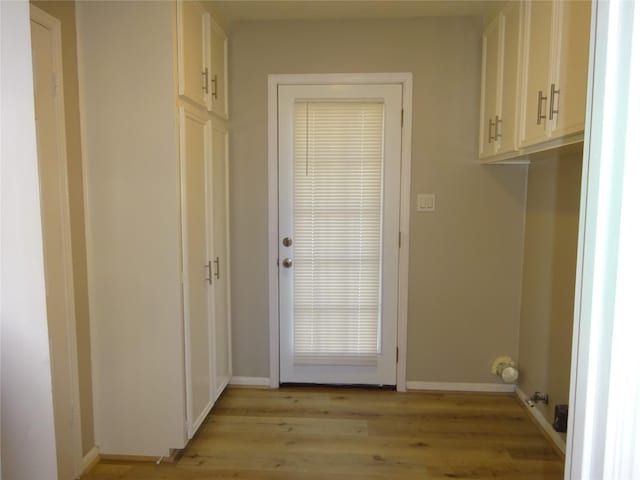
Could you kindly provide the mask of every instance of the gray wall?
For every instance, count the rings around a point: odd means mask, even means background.
[[[235,24],[230,29],[230,140],[233,344],[234,376],[269,376],[267,241],[267,75],[289,73],[388,72],[412,72],[414,76],[412,168],[412,205],[417,193],[436,193],[438,211],[434,214],[412,212],[409,291],[408,348],[408,381],[497,382],[488,372],[495,356],[506,354],[517,356],[522,264],[524,206],[526,166],[481,166],[477,159],[482,19],[445,17],[412,20],[394,20],[291,22],[250,22]]]
[[[550,406],[538,405],[549,421],[553,421],[553,408],[555,404],[568,403],[569,395],[576,260],[578,233],[582,150],[559,157],[557,153],[543,155],[530,165],[529,170],[521,318],[519,367],[521,375],[519,386],[529,396],[535,391],[549,393]]]

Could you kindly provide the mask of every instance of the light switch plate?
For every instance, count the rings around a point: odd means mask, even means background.
[[[417,211],[422,212],[436,212],[436,198],[435,194],[417,194]]]

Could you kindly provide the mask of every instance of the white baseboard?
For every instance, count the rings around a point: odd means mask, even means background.
[[[529,406],[526,401],[529,396],[517,386],[516,390],[516,394],[526,408],[532,415],[534,419],[548,436],[550,439],[563,454],[566,454],[566,441],[559,433],[554,430],[552,426],[543,414],[537,408]]]
[[[229,382],[229,385],[242,386],[261,387],[266,388],[270,387],[270,379],[267,377],[250,377],[232,376]]]
[[[218,388],[216,394],[216,398],[217,400],[229,384],[231,380],[231,376],[228,376],[223,379],[222,384]]]
[[[508,384],[476,383],[435,382],[407,381],[406,384],[407,390],[412,391],[447,391],[470,392],[482,392],[505,393],[513,393],[515,390],[515,385]]]
[[[98,448],[95,446],[83,457],[81,465],[81,475],[86,474],[100,459],[99,452]]]

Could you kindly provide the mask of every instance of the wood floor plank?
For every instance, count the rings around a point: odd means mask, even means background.
[[[326,387],[287,387],[276,390],[230,389],[225,392],[178,463],[161,465],[120,462],[101,462],[83,480],[203,480],[207,479],[272,480],[410,480],[449,479],[562,480],[563,461],[533,423],[515,397],[507,394],[413,393]]]

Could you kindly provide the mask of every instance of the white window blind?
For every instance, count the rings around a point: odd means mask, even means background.
[[[345,365],[375,364],[380,348],[382,215],[383,143],[383,104],[376,102],[296,102],[295,109],[294,235],[295,258],[294,279],[294,363]]]

